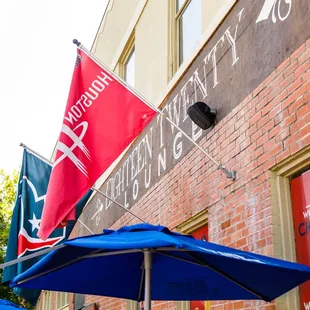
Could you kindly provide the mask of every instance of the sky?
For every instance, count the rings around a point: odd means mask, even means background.
[[[56,143],[60,131],[70,86],[76,54],[76,46],[71,42],[74,38],[78,39],[87,49],[91,48],[108,0],[0,0],[0,141],[0,168],[9,173],[21,166],[23,149],[18,145],[22,142],[46,158],[50,158]]]

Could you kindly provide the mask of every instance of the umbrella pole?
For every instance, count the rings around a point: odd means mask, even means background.
[[[145,305],[144,306],[144,310],[151,310],[151,279],[152,259],[152,254],[150,250],[145,250],[144,253],[144,259],[145,279],[145,286],[144,301]]]

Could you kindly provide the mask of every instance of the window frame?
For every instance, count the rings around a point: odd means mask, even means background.
[[[176,228],[177,231],[184,234],[190,234],[195,231],[209,224],[208,217],[208,208],[207,208],[192,217],[179,225]],[[189,310],[190,308],[190,302],[188,301],[178,301],[177,304],[176,309],[179,310]],[[211,305],[209,301],[205,301],[205,309],[210,310]]]
[[[133,53],[135,53],[135,38],[134,33],[132,33],[125,47],[122,55],[120,58],[119,62],[119,66],[120,70],[119,71],[120,75],[125,82],[126,80],[126,66],[129,60]],[[135,79],[134,80],[135,82]]]
[[[51,310],[52,308],[51,301],[52,303],[52,292],[50,291],[44,291],[44,296],[42,297],[44,297],[42,301],[43,306],[45,307],[42,307],[46,310]]]
[[[296,247],[293,221],[292,204],[290,188],[290,179],[302,172],[305,168],[309,167],[310,161],[310,146],[307,146],[306,148],[289,157],[270,169],[269,174],[269,180],[271,193],[272,215],[272,234],[274,238],[273,245],[274,256],[277,258],[295,262],[297,261],[296,256]],[[285,294],[276,299],[276,307],[288,309],[299,309],[300,300],[299,295],[299,289],[298,287]]]
[[[175,19],[176,15],[176,0],[169,0],[168,16],[169,20],[168,27],[169,27],[168,36],[168,53],[169,57],[168,68],[168,82],[167,89],[165,95],[169,94],[171,90],[184,73],[201,50],[208,42],[212,37],[212,36],[225,19],[226,17],[236,4],[239,0],[225,0],[206,28],[203,27],[202,30],[201,38],[192,52],[189,57],[183,60],[182,64],[179,64],[179,55],[178,48],[179,35]],[[190,1],[186,0],[182,6],[179,11],[180,12],[186,9]],[[159,98],[159,105],[161,100],[165,98]]]
[[[180,19],[186,10],[188,6],[192,0],[185,0],[181,8],[177,11],[177,0],[170,0],[169,5],[170,18],[169,19],[169,29],[170,27],[169,36],[169,43],[170,57],[168,74],[169,81],[181,65],[180,60],[180,51],[181,47],[180,40]],[[183,63],[185,59],[183,59]]]
[[[68,308],[69,308],[69,293],[65,292],[57,292],[56,295],[56,309],[58,310],[62,310]],[[63,302],[67,302],[63,304],[62,304]]]
[[[177,45],[176,49],[177,53],[177,60],[176,64],[178,67],[182,64],[180,62],[181,56],[181,47],[183,46],[181,42],[180,29],[180,27],[181,19],[186,10],[188,6],[193,0],[185,0],[179,11],[176,11],[175,12],[175,21],[176,33]],[[175,10],[176,10],[177,2],[179,0],[175,0]],[[183,59],[182,63],[184,61],[184,57],[183,55]]]
[[[127,303],[127,308],[125,309],[130,310],[139,310],[139,303],[136,301],[132,300],[128,300]]]

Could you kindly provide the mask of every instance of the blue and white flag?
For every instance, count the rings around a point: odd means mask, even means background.
[[[19,178],[16,200],[13,212],[8,243],[5,262],[7,262],[56,245],[61,243],[68,238],[75,224],[76,220],[67,222],[67,226],[56,228],[52,234],[45,240],[41,240],[37,235],[40,224],[47,189],[50,177],[52,166],[26,150],[24,150],[23,161]],[[41,259],[45,255],[41,255],[31,259],[6,267],[3,274],[2,282],[7,285],[10,280],[19,274],[25,271]],[[32,304],[35,305],[40,294],[39,290],[14,289],[14,292],[22,297]],[[76,219],[78,218],[91,194],[90,190],[81,200],[76,207]]]

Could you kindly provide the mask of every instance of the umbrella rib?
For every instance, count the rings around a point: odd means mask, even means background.
[[[21,284],[23,283],[39,277],[54,271],[58,270],[71,264],[75,263],[84,258],[84,256],[81,256],[76,259],[66,263],[60,266],[58,266],[54,268],[47,270],[36,275],[34,275],[23,280],[17,282],[17,284]],[[97,251],[93,251],[93,253],[97,253],[99,250],[96,250]],[[101,250],[100,248],[100,252]]]
[[[19,283],[17,284],[21,284],[25,282],[44,275],[51,272],[55,271],[86,258],[90,258],[103,256],[107,256],[118,255],[126,253],[133,253],[143,251],[140,249],[125,250],[109,252],[97,253],[99,252],[103,250],[104,249],[98,249],[100,250],[93,251],[92,254],[88,254],[80,256],[74,260],[73,260],[62,265],[45,271],[37,275],[35,275],[33,276],[17,282]]]
[[[88,254],[80,257],[79,259],[83,258],[91,258],[105,256],[110,256],[114,255],[127,254],[139,252],[142,252],[142,249],[130,249],[128,250],[123,250],[108,252],[98,253],[92,254]]]
[[[264,300],[270,302],[270,299],[267,298],[254,291],[248,287],[238,281],[227,275],[223,273],[216,268],[207,263],[204,262],[196,258],[194,255],[187,252],[184,252],[184,255],[185,254],[196,261],[197,262],[195,262],[169,254],[160,252],[157,253],[164,255],[177,259],[190,263],[198,265],[209,268],[213,271],[217,273],[234,283],[246,290],[252,294],[253,294],[259,298]]]

